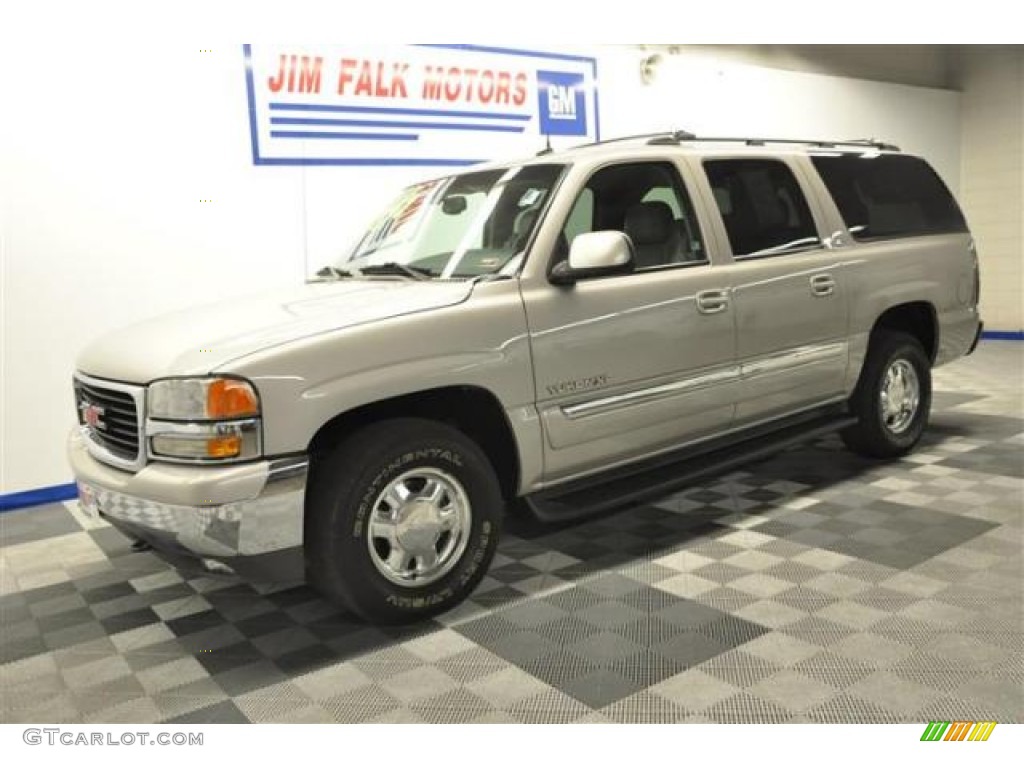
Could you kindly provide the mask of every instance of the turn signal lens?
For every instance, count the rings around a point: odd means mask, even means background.
[[[217,379],[210,382],[207,392],[206,414],[209,419],[237,418],[259,415],[259,404],[254,390],[247,382],[231,379]]]
[[[210,458],[233,458],[239,455],[241,451],[242,441],[241,437],[237,435],[231,435],[210,439],[206,441],[207,455]]]

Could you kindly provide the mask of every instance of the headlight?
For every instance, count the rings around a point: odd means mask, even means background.
[[[156,381],[147,390],[147,412],[146,431],[149,454],[152,458],[172,461],[206,463],[232,462],[258,458],[261,454],[261,427],[259,399],[253,385],[240,379],[217,377],[213,378],[171,379]]]
[[[151,418],[179,420],[215,420],[259,416],[259,400],[252,385],[239,379],[219,378],[187,379],[166,379],[155,382],[149,386],[147,395],[148,413]]]

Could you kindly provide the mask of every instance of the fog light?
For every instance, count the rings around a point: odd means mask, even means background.
[[[218,438],[190,437],[164,434],[152,437],[152,449],[155,454],[185,458],[203,459],[208,458],[224,458],[237,456],[240,450],[240,438],[236,436],[216,437]]]
[[[149,420],[147,426],[150,454],[154,458],[165,458],[191,462],[205,462],[232,461],[255,458],[260,454],[258,420],[207,424],[187,424]]]

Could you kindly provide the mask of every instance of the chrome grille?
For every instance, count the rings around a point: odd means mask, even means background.
[[[88,435],[94,442],[108,451],[115,457],[127,462],[137,461],[139,454],[139,418],[135,399],[131,393],[75,378],[74,386],[79,423],[88,430]]]

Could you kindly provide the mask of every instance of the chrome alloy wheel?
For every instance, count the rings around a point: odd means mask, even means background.
[[[904,359],[897,359],[891,363],[884,376],[880,393],[880,400],[882,419],[887,429],[894,434],[900,434],[907,430],[917,414],[920,402],[920,385],[918,376],[912,364]]]
[[[371,560],[381,575],[394,584],[404,587],[421,587],[436,581],[450,572],[459,561],[466,548],[472,523],[472,514],[468,496],[459,481],[449,474],[438,469],[422,467],[404,473],[391,481],[377,497],[371,510],[367,528],[367,539]]]

